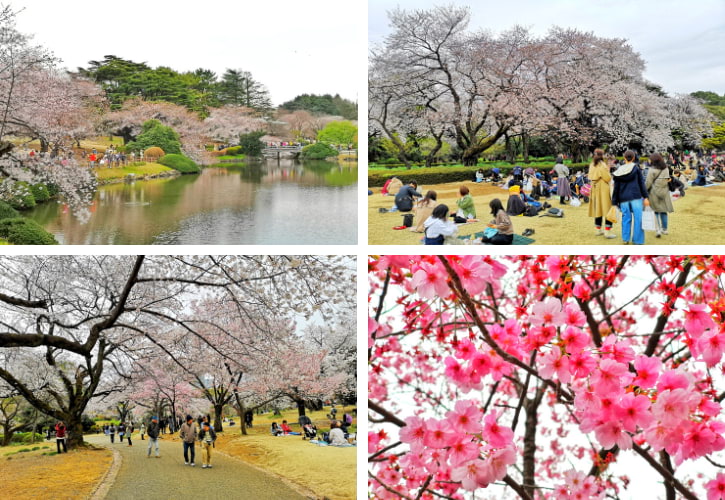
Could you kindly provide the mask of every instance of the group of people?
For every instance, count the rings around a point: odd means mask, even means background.
[[[322,440],[326,443],[332,446],[349,446],[349,426],[352,425],[353,419],[352,414],[344,413],[342,420],[334,419],[330,421],[330,432],[323,435]],[[280,425],[273,421],[270,429],[272,436],[277,436],[292,435],[297,436],[302,435],[303,439],[318,440],[318,430],[316,426],[308,416],[304,415],[300,417],[299,422],[302,432],[293,431],[285,419]]]
[[[111,443],[114,443],[116,434],[119,436],[119,443],[123,443],[124,438],[128,441],[128,446],[132,446],[132,435],[135,429],[133,424],[121,422],[117,426],[113,423],[103,426],[103,431],[105,435],[109,436]],[[144,433],[143,424],[142,425],[141,433],[142,440]]]
[[[628,150],[619,162],[612,156],[607,157],[602,149],[596,149],[587,171],[572,172],[564,163],[564,157],[559,155],[553,168],[545,172],[536,172],[531,168],[515,167],[508,178],[502,180],[499,171],[485,179],[502,181],[502,186],[510,190],[506,208],[497,197],[489,203],[492,219],[487,225],[480,242],[487,244],[512,244],[514,232],[511,216],[537,215],[541,210],[552,207],[545,200],[557,195],[560,205],[580,205],[582,201],[588,202],[588,216],[594,219],[595,235],[610,239],[617,238],[613,231],[613,224],[621,219],[623,244],[644,244],[643,218],[648,207],[654,214],[654,229],[657,239],[669,233],[669,214],[674,212],[671,192],[683,197],[689,185],[709,185],[714,182],[725,182],[725,156],[688,154],[684,157],[671,155],[667,159],[657,152],[642,162],[634,151]],[[447,237],[455,237],[460,223],[477,222],[475,205],[468,188],[464,185],[459,188],[459,197],[456,201],[456,212],[452,213],[447,205],[438,203],[436,191],[430,190],[423,197],[415,180],[404,185],[398,178],[391,178],[384,187],[382,193],[396,196],[393,211],[412,212],[410,231],[424,233],[423,242],[428,245],[442,245]],[[476,173],[476,182],[484,181],[484,173],[480,168]]]

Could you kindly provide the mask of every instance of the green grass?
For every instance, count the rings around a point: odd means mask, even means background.
[[[115,179],[123,179],[130,174],[134,174],[139,177],[146,175],[156,175],[160,173],[174,171],[170,168],[157,163],[148,162],[141,166],[129,166],[118,168],[113,168],[99,167],[93,169],[96,174],[99,181],[103,181]]]
[[[0,238],[0,245],[10,245],[10,243],[6,240],[2,238]]]
[[[241,155],[224,155],[216,157],[213,158],[216,160],[242,160],[247,156],[243,154],[239,154]]]

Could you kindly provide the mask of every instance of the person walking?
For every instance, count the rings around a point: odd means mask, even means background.
[[[639,167],[634,163],[635,153],[628,149],[624,154],[625,163],[617,168],[612,175],[614,182],[614,188],[612,196],[612,203],[618,207],[622,213],[622,238],[624,244],[644,244],[645,238],[642,226],[642,218],[643,208],[649,206],[648,194],[643,176]]]
[[[149,438],[148,443],[147,457],[150,458],[152,446],[155,446],[156,458],[160,458],[159,449],[158,439],[160,431],[158,421],[158,417],[153,416],[148,426],[147,430],[147,434]]]
[[[144,436],[146,429],[144,423],[142,422],[139,429],[140,433],[141,440],[144,440]]]
[[[202,452],[202,468],[212,468],[211,461],[212,448],[215,446],[216,437],[217,437],[215,432],[208,421],[202,423],[202,427],[199,433],[199,440]]]
[[[605,218],[612,205],[610,185],[612,178],[609,166],[604,158],[604,151],[601,149],[595,149],[592,161],[589,167],[588,175],[591,185],[590,200],[588,212],[588,216],[594,218],[595,228],[595,235],[599,236],[603,235],[608,239],[616,238],[616,235],[611,231],[613,223]],[[604,231],[601,229],[604,225]]]
[[[118,427],[119,443],[122,444],[123,442],[126,431],[126,427],[124,423],[122,422],[121,422]]]
[[[134,429],[132,424],[127,424],[126,429],[126,436],[128,444],[128,446],[132,446],[131,437],[132,439],[132,434]]]
[[[116,428],[114,424],[112,423],[111,423],[108,429],[111,443],[113,444],[115,439]]]
[[[569,177],[570,173],[568,168],[564,164],[564,159],[562,155],[558,155],[556,161],[553,171],[557,176],[557,194],[560,199],[560,204],[564,205],[566,200],[570,199],[572,195],[570,186]]]
[[[659,238],[663,235],[668,235],[668,213],[674,212],[669,186],[670,177],[668,169],[663,158],[659,153],[655,153],[650,158],[651,165],[645,183],[652,209],[655,213],[656,229],[656,237]]]
[[[181,427],[179,431],[179,435],[183,442],[183,450],[185,465],[195,466],[195,443],[198,433],[196,424],[191,415],[186,415],[186,422]],[[189,455],[189,450],[190,452],[190,458]]]
[[[61,452],[61,444],[62,446],[63,452],[67,453],[66,439],[67,437],[67,430],[65,425],[63,421],[59,421],[55,427],[56,436],[57,452],[59,455]]]

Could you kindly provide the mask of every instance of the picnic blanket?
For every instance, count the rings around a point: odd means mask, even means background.
[[[518,234],[514,234],[514,237],[512,245],[529,245],[535,242],[535,240]],[[483,232],[478,232],[474,234],[476,238],[482,238],[484,234]],[[470,239],[470,235],[466,236],[459,236],[458,238],[462,240]]]

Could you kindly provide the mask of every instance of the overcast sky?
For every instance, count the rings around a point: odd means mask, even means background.
[[[6,0],[14,10],[26,8],[18,17],[18,28],[22,33],[35,33],[35,41],[50,49],[63,60],[63,66],[73,69],[108,55],[114,55],[156,67],[162,65],[181,71],[194,70],[200,67],[211,69],[220,75],[228,68],[247,70],[268,88],[274,104],[279,104],[303,93],[338,94],[356,101],[359,92],[356,74],[349,70],[351,59],[362,54],[359,48],[364,42],[365,25],[362,16],[351,14],[345,3],[334,0],[315,0],[311,3],[288,0],[278,0],[263,2],[220,0],[196,2],[179,2],[148,0],[125,0],[121,2],[90,0]]]
[[[405,9],[425,9],[439,5],[458,4],[471,6],[473,15],[470,27],[502,31],[516,24],[530,27],[537,34],[544,34],[551,26],[574,27],[606,37],[627,38],[647,63],[646,78],[661,85],[668,93],[688,93],[700,90],[710,90],[721,94],[725,94],[725,0],[533,0],[452,2],[447,0],[369,0],[369,37],[371,42],[381,42],[389,30],[386,12],[398,6]]]

